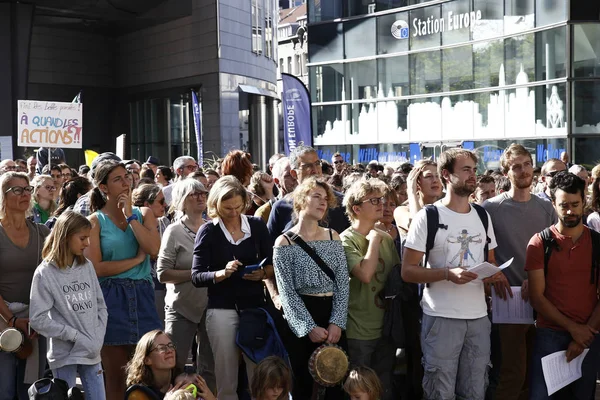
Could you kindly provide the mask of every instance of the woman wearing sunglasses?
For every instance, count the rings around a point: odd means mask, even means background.
[[[26,219],[31,210],[33,189],[26,174],[14,172],[6,172],[0,178],[0,332],[8,327],[20,330],[24,336],[28,336],[29,295],[34,272],[41,260],[41,254],[45,238],[51,231],[46,227]],[[42,375],[44,370],[46,349],[45,340],[39,338],[37,347],[39,351],[31,354],[28,360],[19,358],[16,353],[0,351],[0,400],[27,399],[27,386],[24,382],[32,383]],[[25,366],[33,366],[33,374],[23,377]],[[29,338],[35,338],[32,333]]]
[[[34,187],[33,196],[34,204],[32,212],[33,222],[45,224],[58,206],[54,200],[57,189],[54,183],[52,176],[48,175],[38,175],[32,182],[32,186]]]
[[[132,358],[126,367],[128,387],[125,398],[132,400],[161,400],[167,395],[181,389],[187,389],[192,383],[197,389],[197,395],[206,400],[216,400],[203,378],[194,374],[178,374],[182,372],[176,368],[176,347],[167,334],[160,330],[153,330],[142,336],[136,347]]]

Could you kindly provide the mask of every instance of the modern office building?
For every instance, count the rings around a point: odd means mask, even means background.
[[[308,0],[309,67],[314,143],[325,159],[334,151],[342,152],[349,161],[402,161],[437,155],[446,148],[458,145],[479,150],[486,168],[497,167],[502,150],[511,142],[518,141],[530,149],[538,164],[567,150],[578,163],[596,163],[600,158],[600,93],[600,3],[581,0],[448,0],[425,1],[409,0],[372,1],[338,0],[326,1]]]
[[[20,99],[70,101],[83,90],[83,148],[98,151],[115,151],[115,137],[126,133],[129,157],[144,160],[152,154],[165,164],[182,154],[198,155],[190,102],[192,89],[198,93],[202,109],[202,128],[205,159],[221,156],[233,148],[242,148],[252,152],[254,162],[263,164],[273,150],[273,137],[277,132],[277,110],[278,96],[276,87],[277,49],[276,28],[279,6],[275,0],[33,0],[25,2],[10,1],[0,4],[0,51],[5,55],[0,62],[0,114],[6,126],[0,136],[13,136],[16,131],[16,101]],[[74,166],[83,162],[83,151],[67,150],[67,161]],[[13,140],[15,158],[31,149],[17,148]]]

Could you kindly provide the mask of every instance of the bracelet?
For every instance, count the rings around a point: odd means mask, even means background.
[[[11,325],[11,321],[12,323],[12,327],[14,327],[16,323],[17,318],[14,314],[13,317],[9,319],[8,324],[10,327]]]
[[[445,269],[445,273],[444,277],[446,281],[449,281],[449,267],[446,267]]]

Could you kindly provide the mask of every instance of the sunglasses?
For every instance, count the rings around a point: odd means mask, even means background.
[[[345,162],[341,160],[337,160],[337,161],[332,162],[335,164],[342,164]]]
[[[553,171],[546,174],[547,177],[552,177],[552,178],[560,172],[563,172],[561,171]]]

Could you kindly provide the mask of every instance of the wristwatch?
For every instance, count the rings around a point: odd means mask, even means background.
[[[132,214],[130,217],[126,218],[127,223],[129,224],[133,221],[135,220],[139,220],[138,215],[136,214]]]

